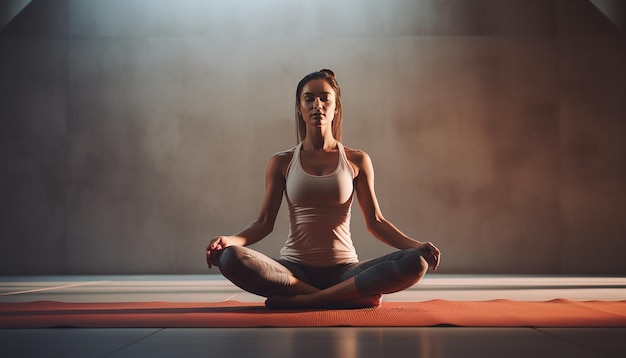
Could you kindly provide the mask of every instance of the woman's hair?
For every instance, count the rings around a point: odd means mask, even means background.
[[[336,79],[336,77],[333,71],[328,69],[322,69],[322,70],[310,73],[303,78],[298,84],[296,94],[295,110],[297,138],[298,142],[304,140],[306,133],[306,125],[299,111],[300,99],[304,86],[310,81],[316,79],[323,79],[328,82],[335,92],[336,110],[332,124],[332,133],[335,139],[341,142],[342,138],[342,110],[340,88]]]

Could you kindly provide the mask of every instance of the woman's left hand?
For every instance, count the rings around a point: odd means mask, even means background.
[[[424,259],[428,262],[430,268],[431,266],[435,272],[440,264],[441,253],[439,249],[430,242],[426,242],[418,244],[418,248],[422,251]]]

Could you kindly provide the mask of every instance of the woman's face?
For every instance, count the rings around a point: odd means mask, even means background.
[[[336,110],[336,103],[335,92],[331,85],[325,79],[314,79],[305,84],[300,95],[299,111],[304,121],[307,125],[319,126],[330,125],[333,121]]]

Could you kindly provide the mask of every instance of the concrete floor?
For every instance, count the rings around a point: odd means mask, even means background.
[[[266,357],[319,357],[323,358],[384,357],[504,357],[508,358],[525,357],[626,357],[626,328],[472,328],[450,327],[386,328],[331,327],[327,328],[151,329],[0,329],[0,357]],[[164,301],[192,302],[234,300],[249,302],[263,301],[261,297],[245,293],[218,275],[178,275],[174,276],[112,276],[0,277],[0,302],[20,302],[42,300],[52,300],[69,302]],[[626,277],[472,276],[435,275],[427,276],[420,284],[408,290],[383,297],[383,302],[400,301],[419,301],[433,299],[466,300],[483,300],[499,298],[525,300],[545,300],[559,298],[578,300],[626,300]]]

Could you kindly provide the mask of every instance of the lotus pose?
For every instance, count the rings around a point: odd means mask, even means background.
[[[417,283],[430,267],[436,271],[440,261],[440,251],[431,242],[421,242],[411,239],[383,217],[374,191],[374,169],[369,156],[363,151],[344,147],[341,142],[342,110],[340,90],[334,72],[326,69],[308,74],[299,83],[296,90],[296,121],[299,144],[293,148],[274,154],[269,160],[266,171],[266,191],[258,218],[241,231],[231,236],[219,236],[212,239],[206,250],[207,263],[218,267],[224,276],[243,290],[266,297],[265,305],[269,308],[285,309],[296,308],[354,308],[375,307],[380,305],[381,295],[406,289]],[[351,207],[355,193],[369,232],[376,238],[398,250],[374,259],[360,262],[351,238],[350,227]],[[277,260],[247,247],[261,240],[271,233],[284,195],[288,206],[290,223],[289,236]]]

